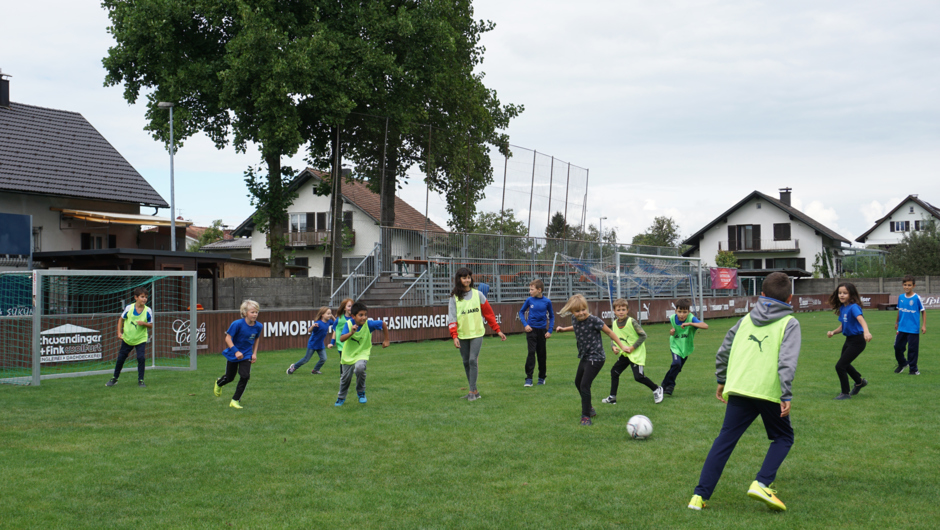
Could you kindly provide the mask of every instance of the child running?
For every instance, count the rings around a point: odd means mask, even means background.
[[[335,406],[343,406],[353,374],[355,373],[357,381],[356,389],[360,403],[367,403],[366,392],[366,370],[372,347],[372,331],[383,330],[383,336],[382,348],[389,347],[389,337],[387,325],[383,320],[368,320],[368,307],[363,302],[355,302],[351,309],[353,317],[347,321],[341,332],[341,339],[345,344],[341,358],[341,373],[339,393]]]
[[[306,354],[302,359],[290,365],[287,371],[288,375],[292,374],[298,369],[310,360],[314,352],[318,354],[319,360],[311,372],[313,374],[321,374],[320,369],[326,361],[327,357],[324,345],[326,336],[337,325],[337,321],[332,317],[332,312],[330,308],[324,306],[319,309],[312,327],[311,334],[308,342]],[[332,342],[325,347],[332,348],[333,344]]]
[[[225,342],[228,347],[222,352],[227,360],[225,374],[215,382],[214,393],[215,397],[221,397],[222,387],[234,380],[236,372],[240,375],[235,392],[229,405],[231,408],[242,409],[240,401],[250,378],[251,365],[257,361],[257,353],[263,331],[263,325],[257,321],[260,310],[259,304],[252,300],[244,300],[240,307],[240,313],[243,318],[232,322],[225,334]]]
[[[558,326],[556,332],[574,331],[580,360],[575,377],[575,385],[581,395],[581,426],[592,426],[592,417],[596,416],[596,411],[591,405],[591,385],[605,363],[605,351],[600,333],[606,333],[611,339],[622,351],[626,351],[626,347],[621,343],[619,337],[598,317],[590,314],[587,302],[584,296],[580,294],[575,294],[568,301],[558,314],[562,316],[573,315],[572,326],[564,327]]]
[[[354,301],[350,298],[342,300],[336,311],[336,323],[334,326],[333,338],[330,344],[336,346],[338,355],[342,355],[344,343],[340,338],[341,331],[343,330],[347,321],[352,320],[352,308]],[[340,365],[340,373],[342,376],[342,365]],[[313,370],[311,373],[316,374]]]
[[[126,306],[118,321],[117,336],[122,341],[113,376],[106,384],[109,388],[117,383],[129,352],[134,349],[137,357],[138,386],[142,388],[147,387],[144,382],[146,358],[145,349],[148,336],[148,330],[153,328],[153,312],[146,304],[148,299],[146,288],[138,287],[133,290],[134,303]]]
[[[503,341],[507,340],[497,322],[493,311],[484,294],[475,289],[471,270],[465,267],[457,270],[448,306],[448,328],[455,345],[460,351],[469,385],[468,394],[461,398],[473,401],[482,398],[477,388],[478,368],[478,359],[485,333],[484,319]]]
[[[909,375],[921,375],[918,369],[919,335],[926,333],[926,315],[925,308],[919,296],[914,292],[915,280],[913,276],[907,275],[902,280],[903,295],[899,297],[897,306],[898,314],[895,327],[896,331],[896,338],[894,346],[897,363],[895,373],[901,374],[905,367],[909,367]],[[905,360],[905,347],[908,355]]]
[[[618,299],[613,302],[615,316],[611,328],[614,332],[627,346],[625,351],[613,344],[613,352],[620,355],[611,370],[611,386],[610,395],[601,402],[607,404],[617,404],[616,397],[619,385],[620,376],[629,366],[632,370],[635,381],[647,386],[653,393],[654,403],[660,403],[663,399],[663,388],[657,385],[645,375],[644,368],[646,357],[646,348],[645,343],[647,336],[640,323],[628,315],[628,303],[626,299]]]
[[[523,304],[519,311],[519,317],[525,329],[528,349],[528,353],[525,365],[525,372],[526,376],[524,386],[528,388],[532,386],[534,371],[537,359],[539,371],[538,376],[538,385],[544,385],[546,377],[546,340],[551,337],[551,332],[554,327],[554,313],[551,300],[543,296],[544,284],[540,278],[529,283],[529,292],[530,296]]]
[[[840,326],[836,329],[826,333],[829,338],[841,332],[845,338],[840,358],[835,367],[841,386],[841,392],[833,399],[838,400],[850,399],[852,395],[857,395],[862,388],[868,385],[868,381],[861,377],[860,373],[852,366],[852,362],[861,354],[872,337],[860,306],[861,299],[854,284],[847,282],[839,284],[837,288],[830,297],[829,304],[839,316]],[[849,376],[855,383],[850,392],[848,383]]]
[[[801,330],[799,322],[792,316],[792,293],[790,280],[786,274],[778,272],[768,275],[762,285],[761,297],[749,314],[739,320],[728,332],[716,355],[717,399],[727,404],[723,425],[708,454],[702,469],[699,482],[688,505],[689,509],[700,510],[706,506],[737,443],[757,416],[761,417],[770,444],[761,468],[748,490],[747,496],[764,503],[773,510],[785,512],[786,506],[775,495],[776,491],[770,488],[793,443],[794,438],[790,418],[793,380],[801,347]]]
[[[672,396],[675,386],[677,376],[681,371],[689,356],[694,350],[694,339],[697,329],[708,329],[708,325],[701,321],[690,312],[691,303],[690,299],[679,299],[675,304],[676,310],[675,315],[668,319],[671,325],[669,342],[672,356],[672,363],[661,385],[665,394]]]

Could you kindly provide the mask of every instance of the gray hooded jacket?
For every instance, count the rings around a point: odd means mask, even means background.
[[[796,369],[801,346],[801,330],[799,322],[794,318],[789,321],[785,328],[778,360],[778,372],[781,389],[781,401],[790,401],[792,397],[792,383]],[[793,312],[792,306],[772,298],[762,296],[751,310],[750,314],[753,324],[760,327],[777,321]],[[741,323],[740,319],[728,332],[717,353],[716,360],[716,376],[719,384],[724,384],[726,379],[728,360],[734,338]]]

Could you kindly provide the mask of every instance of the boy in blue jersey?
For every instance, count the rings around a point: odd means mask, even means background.
[[[222,352],[227,360],[225,374],[215,382],[214,393],[215,397],[221,397],[221,387],[234,380],[236,372],[240,375],[235,391],[229,406],[236,409],[243,409],[240,400],[250,378],[251,365],[257,361],[257,353],[264,327],[257,320],[260,310],[259,304],[251,300],[244,300],[240,307],[240,313],[243,318],[233,322],[226,331],[225,342],[228,347]]]
[[[910,375],[921,375],[918,370],[919,334],[926,333],[926,315],[924,306],[919,296],[914,292],[915,280],[912,276],[908,275],[902,278],[903,295],[899,297],[897,306],[898,310],[898,316],[896,322],[896,338],[894,346],[897,363],[895,373],[902,373],[904,368],[908,366]],[[905,346],[908,354],[906,360],[904,355]]]
[[[536,279],[529,283],[530,296],[523,304],[519,312],[519,317],[526,333],[528,352],[525,368],[526,377],[524,387],[531,387],[537,358],[539,371],[538,378],[538,385],[544,385],[546,376],[546,341],[551,335],[551,331],[554,327],[554,313],[551,301],[542,295],[544,284],[542,280]]]

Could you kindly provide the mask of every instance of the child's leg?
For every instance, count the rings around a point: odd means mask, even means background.
[[[367,372],[366,374],[367,360],[361,360],[356,362],[354,366],[355,375],[356,375],[357,384],[356,386],[357,394],[361,395],[365,393],[366,389],[366,380]]]
[[[315,366],[313,370],[318,371],[323,366],[327,359],[326,350],[324,349],[315,350],[319,357],[319,360]],[[310,352],[308,349],[308,356]]]
[[[146,342],[136,346],[136,355],[138,366],[138,381],[144,381],[146,362],[146,351],[145,353]]]
[[[250,378],[251,363],[250,360],[246,360],[236,363],[232,363],[237,365],[237,369],[239,376],[239,380],[236,386],[236,390],[232,398],[235,402],[240,400]]]
[[[295,370],[298,369],[305,364],[311,359],[314,349],[308,348],[306,352],[305,356],[298,361],[293,364]]]
[[[675,386],[677,376],[681,371],[687,358],[680,357],[680,356],[672,352],[672,357],[673,357],[671,365],[661,385],[665,389],[670,393]]]
[[[129,352],[135,347],[129,345],[122,340],[121,345],[115,367],[113,378],[118,379],[120,375]]]
[[[536,362],[537,341],[536,336],[536,331],[534,328],[533,331],[526,333],[527,350],[527,356],[525,364],[525,375],[526,379],[532,379]]]
[[[694,494],[699,495],[706,500],[710,498],[719,480],[725,466],[739,439],[758,415],[759,411],[754,405],[755,400],[733,395],[729,397],[723,424],[720,433],[713,443],[703,466],[699,483],[695,489]]]
[[[645,385],[651,390],[653,391],[657,390],[658,386],[644,374],[644,367],[640,365],[632,364],[631,362],[631,366],[633,373],[635,381]]]
[[[918,372],[919,343],[919,334],[909,334],[908,341],[908,361],[910,372]]]
[[[861,381],[861,375],[851,364],[860,354],[865,349],[866,343],[862,335],[846,336],[840,358],[835,366],[840,382],[842,393],[848,394],[850,391],[848,380],[849,375],[857,385]]]
[[[583,371],[579,364],[579,372],[580,378],[579,391],[581,395],[582,407],[582,416],[590,417],[591,405],[591,385],[603,366],[605,361],[581,361],[584,366]]]
[[[460,340],[460,350],[468,380],[470,393],[477,391],[478,362],[478,358],[482,344],[483,337]]]
[[[547,355],[545,334],[547,329],[543,328],[540,328],[538,329],[533,329],[533,332],[536,336],[536,353],[539,371],[538,379],[545,379],[546,377]]]
[[[771,442],[760,470],[755,479],[767,487],[774,482],[777,471],[785,459],[794,441],[794,435],[789,416],[780,417],[780,404],[764,401],[758,401],[757,405],[764,424],[767,435]]]
[[[227,360],[225,372],[223,376],[217,380],[217,385],[221,387],[234,380],[236,373],[238,369],[238,363]]]
[[[346,398],[348,390],[354,371],[354,365],[342,364],[340,367],[341,371],[340,384],[338,396],[338,400],[343,400]]]
[[[897,363],[900,368],[908,364],[904,354],[907,346],[907,333],[901,332],[897,332],[894,343],[894,349]]]
[[[609,395],[616,397],[619,386],[619,379],[624,370],[631,364],[628,358],[625,356],[620,355],[610,371],[611,377],[611,389]]]

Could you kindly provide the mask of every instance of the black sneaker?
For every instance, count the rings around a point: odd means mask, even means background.
[[[669,395],[671,396],[673,393],[674,387],[663,387],[663,390],[664,394]]]
[[[834,400],[846,400],[851,398],[851,394],[841,393],[834,398]]]
[[[904,363],[899,365],[898,365],[894,371],[897,375],[903,372],[904,368],[908,366],[907,362]]]
[[[116,378],[111,378],[106,384],[107,387],[110,387],[115,385],[118,381],[118,379]]]
[[[917,370],[912,370],[914,369],[910,370],[909,375],[920,375],[920,372]]]
[[[590,416],[591,418],[596,417],[597,414],[595,408],[593,407],[591,407],[590,412]]]
[[[854,385],[850,392],[850,395],[857,395],[862,388],[868,385],[868,383],[866,379],[862,378],[861,382]]]
[[[138,384],[139,388],[146,388],[147,385],[145,384],[143,380],[139,380]]]

